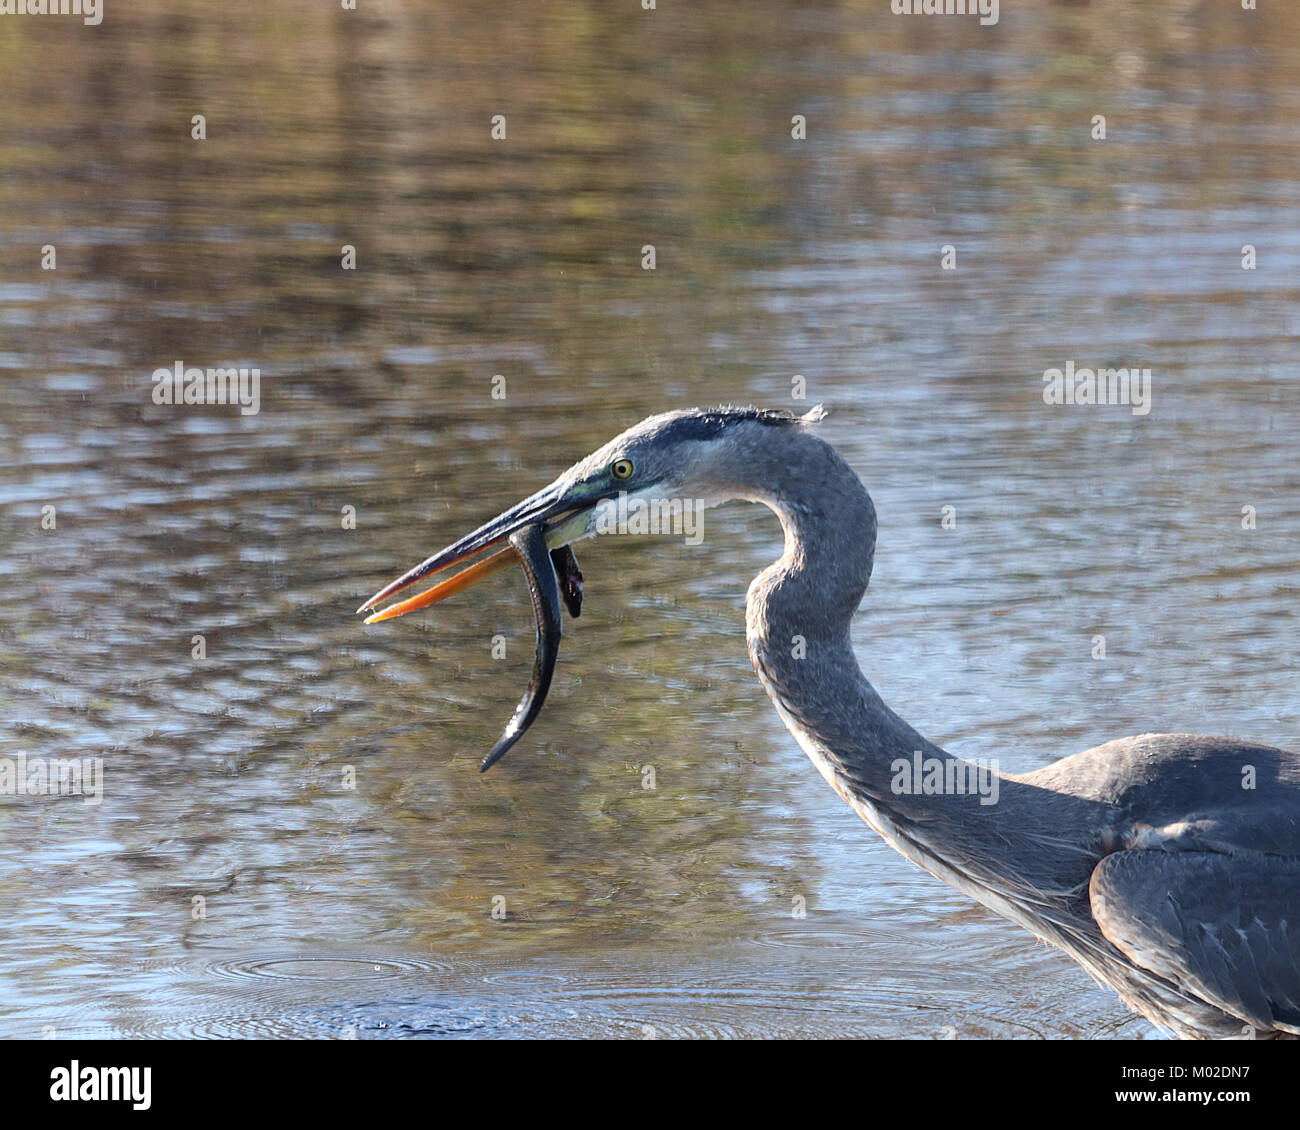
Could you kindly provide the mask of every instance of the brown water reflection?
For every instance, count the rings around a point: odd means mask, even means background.
[[[419,618],[362,629],[351,610],[379,585],[644,415],[675,406],[735,401],[788,406],[794,373],[833,409],[827,432],[861,471],[882,516],[876,578],[857,628],[863,664],[892,705],[935,741],[1023,770],[1123,733],[1193,728],[1296,746],[1296,278],[1300,12],[1195,5],[1005,3],[998,27],[892,17],[882,3],[717,5],[652,13],[601,5],[367,5],[367,14],[109,0],[102,26],[17,19],[0,24],[0,664],[0,756],[103,756],[105,801],[1,800],[0,900],[13,939],[2,965],[4,1032],[530,1035],[664,1034],[1141,1035],[1149,1031],[1069,964],[891,854],[822,784],[775,718],[749,668],[740,620],[745,586],[779,546],[775,521],[737,506],[709,514],[705,545],[604,541],[584,554],[588,595],[541,723],[496,771],[474,772],[528,677],[532,633],[522,581],[509,575]],[[1152,368],[1153,412],[1046,408],[1040,374],[1069,360]],[[261,367],[261,411],[155,406],[149,374],[176,361]],[[939,271],[941,245],[957,247],[958,270]],[[1106,634],[1110,660],[1090,659],[1093,635]],[[38,269],[45,243],[57,245],[57,271]],[[790,139],[794,113],[808,117],[808,141]],[[207,117],[207,141],[190,140],[191,115]],[[939,528],[941,506],[957,506],[958,530]]]

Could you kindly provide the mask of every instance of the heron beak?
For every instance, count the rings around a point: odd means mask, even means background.
[[[592,513],[598,499],[585,500],[571,498],[572,488],[558,481],[524,500],[450,546],[433,555],[386,586],[360,606],[358,613],[366,612],[424,577],[444,571],[488,550],[496,549],[420,594],[373,613],[363,622],[367,624],[395,618],[426,607],[464,590],[510,565],[515,559],[515,553],[507,542],[511,534],[529,524],[545,522],[547,546],[557,550],[592,533]]]

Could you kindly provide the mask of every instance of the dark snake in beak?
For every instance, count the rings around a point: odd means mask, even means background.
[[[539,715],[546,699],[557,662],[562,631],[561,600],[575,619],[581,614],[583,578],[574,554],[567,545],[549,552],[543,523],[533,523],[513,532],[507,540],[517,555],[527,581],[536,623],[536,651],[532,677],[502,736],[482,761],[480,771],[486,771],[522,737]]]

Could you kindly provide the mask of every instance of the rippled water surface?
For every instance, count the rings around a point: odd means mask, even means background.
[[[529,492],[644,414],[719,401],[832,409],[823,431],[864,477],[881,517],[875,578],[854,630],[862,665],[893,707],[939,744],[1022,771],[1129,732],[1196,729],[1297,746],[1297,640],[1300,12],[1283,5],[1004,2],[999,25],[891,16],[887,3],[698,5],[367,3],[360,14],[300,5],[107,3],[103,25],[0,16],[0,758],[101,757],[104,799],[0,797],[0,1033],[176,1036],[1148,1036],[1152,1031],[1068,961],[896,856],[829,791],[774,715],[747,662],[742,628],[746,584],[780,549],[775,519],[739,504],[707,514],[705,542],[604,538],[582,554],[588,591],[541,722],[491,774],[475,772],[528,678],[533,627],[516,571],[421,615],[363,629],[352,609],[383,582]],[[1042,371],[1067,363],[1151,368],[1152,410],[1043,404]],[[175,364],[259,366],[261,410],[154,404],[151,372]]]

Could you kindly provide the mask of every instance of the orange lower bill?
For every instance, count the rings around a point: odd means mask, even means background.
[[[462,591],[510,565],[517,558],[514,549],[509,545],[482,559],[455,575],[435,585],[423,593],[373,613],[364,620],[365,624],[389,620],[426,607]]]

